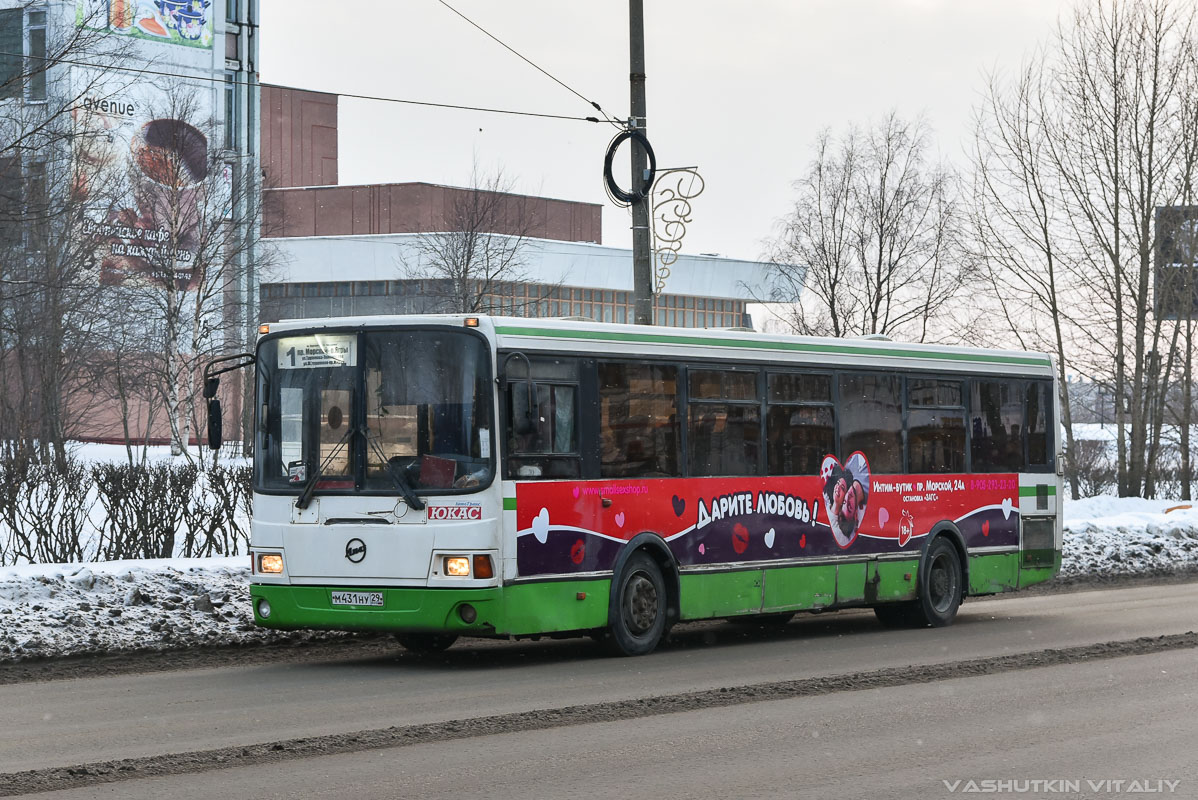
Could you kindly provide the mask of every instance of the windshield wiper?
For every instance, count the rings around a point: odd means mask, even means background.
[[[391,460],[386,458],[384,453],[376,441],[370,437],[369,431],[364,430],[363,434],[368,444],[379,459],[386,467],[387,473],[401,493],[408,506],[417,511],[425,509],[425,504],[417,495],[399,471],[398,466]]]
[[[355,432],[354,428],[348,428],[330,453],[318,466],[313,475],[308,478],[295,504],[297,509],[306,509],[310,503],[317,484],[327,467],[337,455]]]

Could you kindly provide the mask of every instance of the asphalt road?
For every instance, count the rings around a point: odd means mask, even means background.
[[[625,720],[580,722],[401,747],[292,759],[234,769],[204,767],[182,775],[125,781],[69,790],[64,796],[352,797],[527,796],[688,796],[718,792],[723,796],[904,797],[949,795],[941,779],[1023,778],[1183,780],[1176,797],[1198,796],[1193,760],[1196,650],[1190,648],[1041,668],[1035,657],[1006,672],[901,685],[934,665],[1198,631],[1198,582],[1068,594],[1003,598],[966,604],[954,626],[942,630],[887,631],[867,611],[800,617],[779,631],[766,631],[718,623],[679,627],[666,647],[647,658],[604,658],[585,642],[460,643],[439,659],[424,662],[401,654],[190,670],[0,685],[0,788],[11,773],[333,735],[356,741],[357,732],[598,703],[627,703],[648,697],[890,669],[900,684],[869,689],[870,681],[817,696],[743,703]]]
[[[1191,799],[1198,791],[1198,763],[1192,753],[1198,730],[1198,659],[1188,650],[925,684],[737,706],[629,721],[501,735],[144,780],[44,794],[46,798],[118,797],[127,800],[171,798],[423,798],[759,798],[949,798],[973,781],[982,789],[985,780],[1060,781],[1017,797],[1119,797],[1115,790],[1059,794],[1069,780],[1086,790],[1120,780],[1128,798],[1136,779],[1168,796]]]

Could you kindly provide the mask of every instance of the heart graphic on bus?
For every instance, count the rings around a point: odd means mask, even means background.
[[[542,507],[537,516],[533,518],[531,525],[532,532],[540,543],[544,544],[547,540],[549,528],[549,513],[547,508]]]
[[[1005,519],[1009,519],[1010,515],[1012,511],[1012,500],[1008,497],[1003,499],[1001,505],[1003,514]]]
[[[864,518],[871,491],[871,472],[865,454],[856,450],[842,463],[833,455],[826,455],[821,465],[820,476],[824,480],[823,495],[830,528],[838,546],[843,549],[852,545],[856,539],[859,527]]]
[[[675,516],[680,517],[682,516],[685,510],[686,503],[685,499],[681,498],[677,495],[673,495],[672,500],[672,506]]]
[[[984,537],[988,537],[990,530],[990,520],[984,520],[982,526],[982,532]]]
[[[908,510],[904,509],[902,515],[899,525],[898,544],[901,548],[909,542],[913,535],[914,529],[914,520],[913,516]]]
[[[764,540],[765,543],[768,548],[773,548],[776,532],[772,526],[765,535]]]

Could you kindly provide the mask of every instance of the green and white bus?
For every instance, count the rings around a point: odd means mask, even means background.
[[[648,654],[675,622],[756,615],[783,622],[796,612],[872,606],[883,625],[937,626],[951,624],[963,597],[1003,592],[1046,580],[1060,570],[1061,548],[1058,392],[1051,357],[1036,353],[542,319],[436,315],[285,321],[264,326],[258,344],[251,595],[256,622],[268,628],[389,631],[411,650],[438,651],[462,636],[594,635],[622,654]]]

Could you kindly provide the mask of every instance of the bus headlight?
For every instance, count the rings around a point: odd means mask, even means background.
[[[281,574],[283,571],[283,558],[282,554],[274,553],[266,553],[258,555],[258,572],[264,574]]]
[[[453,577],[468,577],[470,574],[470,559],[466,556],[448,556],[444,558],[444,571],[445,575]]]

